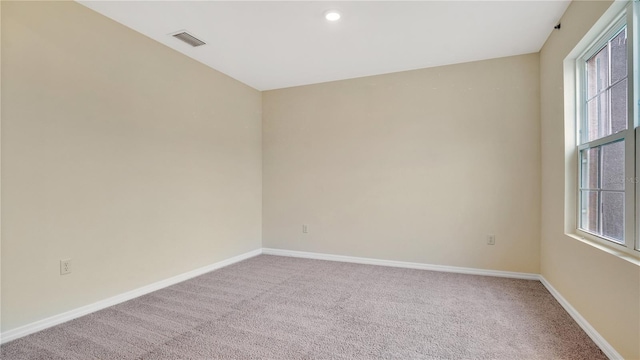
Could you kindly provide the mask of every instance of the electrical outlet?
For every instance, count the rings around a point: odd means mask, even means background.
[[[71,259],[67,259],[65,260],[61,260],[60,263],[60,275],[65,275],[71,273]]]
[[[302,232],[306,234],[307,232],[308,234],[308,225],[303,224],[302,227]]]
[[[488,235],[487,236],[487,244],[490,245],[495,245],[495,235],[490,235],[492,234]]]

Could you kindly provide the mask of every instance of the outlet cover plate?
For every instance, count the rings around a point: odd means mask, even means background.
[[[71,259],[67,259],[65,260],[61,260],[60,263],[60,275],[65,275],[71,273]]]

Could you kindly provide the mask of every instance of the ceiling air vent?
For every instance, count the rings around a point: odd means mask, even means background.
[[[207,44],[205,42],[197,38],[190,34],[185,31],[181,31],[172,35],[174,37],[192,46],[192,47],[196,47]]]

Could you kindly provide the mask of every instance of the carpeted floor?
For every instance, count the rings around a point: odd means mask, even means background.
[[[607,359],[604,355],[538,281],[508,279],[262,255],[0,346],[2,359],[314,359]]]

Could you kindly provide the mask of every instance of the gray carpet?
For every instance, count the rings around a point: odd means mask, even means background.
[[[604,355],[538,281],[519,280],[261,255],[153,293],[11,342],[0,347],[2,359],[370,359],[607,359]]]

